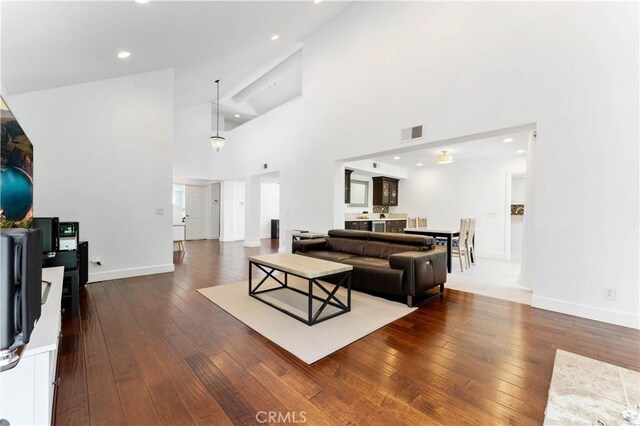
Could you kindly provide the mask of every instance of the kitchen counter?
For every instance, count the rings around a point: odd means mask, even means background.
[[[366,219],[346,219],[344,220],[350,222],[353,221],[405,221],[408,219],[406,218],[370,218]]]

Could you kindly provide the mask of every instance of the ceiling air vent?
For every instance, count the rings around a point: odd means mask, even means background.
[[[423,134],[423,127],[421,124],[420,126],[416,126],[411,128],[402,129],[401,132],[401,142],[406,142],[411,141],[422,138]]]

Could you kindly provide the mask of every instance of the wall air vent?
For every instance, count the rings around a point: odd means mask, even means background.
[[[422,138],[423,134],[423,125],[413,127],[404,129],[401,130],[401,142],[407,142]]]

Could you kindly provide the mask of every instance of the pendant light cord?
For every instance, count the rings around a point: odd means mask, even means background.
[[[217,88],[217,98],[216,107],[217,111],[216,120],[216,137],[219,137],[219,81],[221,80],[217,80],[215,81]]]

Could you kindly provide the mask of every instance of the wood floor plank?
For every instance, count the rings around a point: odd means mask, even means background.
[[[247,280],[247,256],[278,251],[278,241],[265,240],[261,248],[244,248],[241,243],[221,243],[212,240],[187,242],[185,253],[174,253],[175,272],[92,284],[81,294],[81,318],[63,317],[63,337],[59,353],[61,384],[57,398],[56,421],[59,425],[146,424],[257,424],[257,412],[304,413],[308,424],[452,425],[473,424],[538,424],[542,421],[556,350],[562,349],[640,371],[640,331],[537,309],[520,304],[447,289],[442,297],[430,300],[415,311],[310,366],[263,337],[195,291],[199,288]]]
[[[250,424],[255,421],[256,412],[240,393],[236,389],[234,385],[228,381],[224,375],[211,361],[211,360],[202,354],[194,354],[185,359],[186,361],[209,392],[217,401],[223,409],[225,413],[234,424]]]
[[[119,322],[103,287],[114,284],[110,283],[95,284],[93,293],[100,318],[113,375],[120,399],[123,413],[127,422],[131,424],[159,424],[159,418],[151,399],[130,347],[127,342],[125,334]]]

